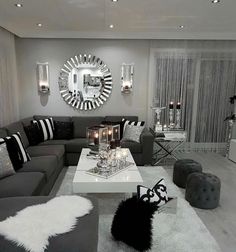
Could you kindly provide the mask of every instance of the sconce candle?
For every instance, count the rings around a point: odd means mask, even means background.
[[[37,74],[38,86],[38,90],[40,93],[47,94],[50,92],[49,81],[49,65],[46,61],[46,63],[37,63]]]
[[[134,66],[134,64],[127,64],[123,63],[121,69],[121,92],[124,93],[131,93],[133,85]]]

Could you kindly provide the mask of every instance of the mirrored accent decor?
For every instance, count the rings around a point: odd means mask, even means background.
[[[109,97],[111,93],[112,89],[112,76],[110,70],[104,62],[99,58],[90,54],[78,54],[65,62],[60,72],[59,79],[59,87],[61,95],[64,100],[67,104],[71,106],[75,109],[82,110],[93,110],[99,107],[105,103]]]
[[[47,62],[45,63],[37,63],[37,69],[36,67],[37,75],[38,89],[39,93],[48,94],[49,94],[50,90],[49,83],[49,63]]]
[[[128,94],[132,92],[133,84],[134,68],[134,64],[127,64],[123,63],[121,67],[121,92],[124,93]]]

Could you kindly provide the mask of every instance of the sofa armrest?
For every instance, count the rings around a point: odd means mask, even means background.
[[[154,137],[152,133],[146,128],[145,128],[142,133],[140,137],[140,143],[141,141],[143,151],[142,152],[142,163],[145,164],[150,164],[152,163],[153,149]]]

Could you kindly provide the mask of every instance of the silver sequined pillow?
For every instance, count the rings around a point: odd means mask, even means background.
[[[9,157],[8,151],[5,143],[1,144],[0,145],[0,178],[6,177],[7,176],[12,175],[16,172],[15,171],[13,167],[13,166]]]
[[[126,125],[126,126],[123,136],[122,140],[127,140],[136,142],[140,143],[140,136],[145,127],[146,126],[140,126]]]

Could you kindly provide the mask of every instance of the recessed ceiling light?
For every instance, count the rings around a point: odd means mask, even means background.
[[[113,2],[118,2],[118,0],[110,0]]]
[[[212,3],[220,3],[220,0],[212,0]]]
[[[15,6],[19,8],[23,7],[23,4],[19,3],[16,3]]]
[[[182,29],[185,27],[182,25],[180,25],[179,28]]]
[[[109,26],[111,29],[115,27],[113,26],[115,25],[111,24]]]
[[[42,23],[37,23],[38,28],[39,27],[42,27]]]

